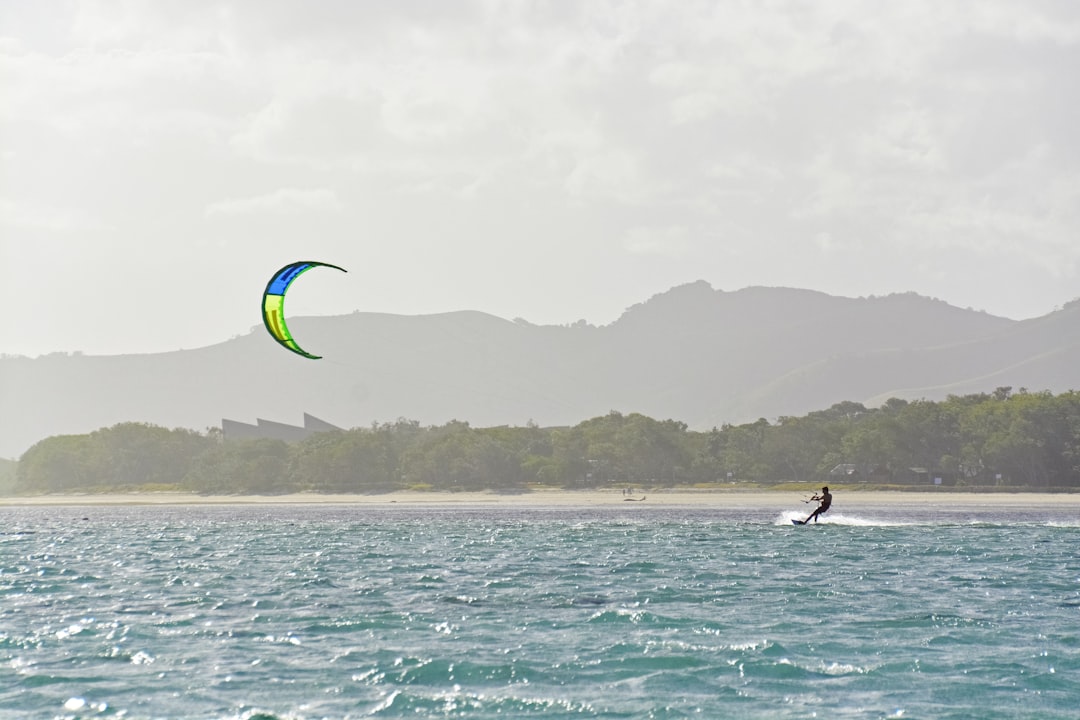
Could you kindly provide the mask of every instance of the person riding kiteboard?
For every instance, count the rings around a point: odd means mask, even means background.
[[[818,501],[819,505],[812,514],[802,521],[792,521],[798,524],[807,524],[812,518],[816,524],[818,516],[828,511],[831,505],[832,497],[827,486],[821,488],[821,493],[810,498],[808,502],[813,501]]]

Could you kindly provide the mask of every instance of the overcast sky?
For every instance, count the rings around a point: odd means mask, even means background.
[[[808,288],[850,297],[910,291],[1016,319],[1046,314],[1080,294],[1080,3],[1070,0],[727,2],[475,2],[91,1],[0,0],[0,352],[33,355],[57,350],[103,354],[162,351],[216,344],[260,324],[260,293],[276,268],[300,258],[335,263],[350,273],[313,270],[294,286],[287,308],[292,315],[370,311],[415,314],[471,309],[542,324],[610,323],[627,307],[675,285],[702,279],[723,291],[758,285]]]

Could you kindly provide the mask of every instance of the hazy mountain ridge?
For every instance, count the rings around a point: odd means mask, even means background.
[[[258,417],[297,424],[305,411],[346,428],[405,417],[429,425],[459,418],[478,426],[535,422],[542,425],[573,424],[613,409],[681,420],[695,428],[806,413],[845,399],[875,404],[890,396],[939,399],[951,393],[982,392],[1003,385],[1058,392],[1080,387],[1080,302],[1033,320],[1013,321],[912,294],[853,299],[804,290],[758,287],[724,293],[701,281],[674,288],[629,308],[611,325],[538,326],[470,310],[418,317],[368,313],[290,320],[290,325],[303,346],[325,357],[312,362],[283,351],[257,326],[244,336],[205,348],[147,355],[0,358],[3,412],[0,416],[0,457],[16,456],[39,439],[56,434],[81,433],[128,420],[204,430],[226,418],[252,422]]]

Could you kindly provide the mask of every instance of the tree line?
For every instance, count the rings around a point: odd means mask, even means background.
[[[519,493],[537,485],[567,489],[785,483],[873,483],[877,485],[933,485],[1080,491],[1080,393],[1015,392],[1003,386],[992,393],[952,396],[943,401],[890,399],[876,409],[850,401],[804,415],[691,431],[685,423],[614,411],[569,427],[510,426],[475,428],[460,420],[433,427],[406,420],[343,431],[322,432],[294,444],[272,439],[224,439],[219,428],[202,432],[126,422],[83,435],[54,436],[38,442],[18,460],[13,490],[24,494],[80,491],[185,490],[208,494],[377,493],[398,490],[490,490]]]

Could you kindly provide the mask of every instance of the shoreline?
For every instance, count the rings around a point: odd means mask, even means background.
[[[179,492],[143,493],[70,494],[0,497],[0,508],[64,506],[192,506],[217,505],[325,505],[459,507],[556,508],[579,507],[634,507],[677,506],[704,508],[803,508],[805,492],[781,490],[667,490],[646,492],[628,497],[615,490],[538,490],[520,494],[502,494],[490,492],[416,492],[404,491],[382,494],[323,494],[301,493],[268,496],[252,495],[203,495]],[[1021,507],[1026,506],[1052,506],[1080,508],[1080,493],[991,492],[983,493],[939,491],[920,492],[860,490],[846,491],[839,489],[835,494],[834,509],[874,505],[907,506]]]

